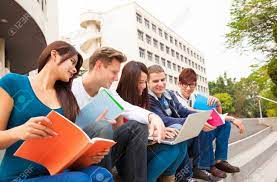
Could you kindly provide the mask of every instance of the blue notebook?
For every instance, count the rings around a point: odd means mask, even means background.
[[[196,94],[195,99],[195,101],[193,107],[194,109],[203,110],[211,110],[215,108],[216,108],[216,104],[212,105],[214,106],[210,106],[206,103],[208,103],[208,98],[205,96],[198,94]]]
[[[76,124],[83,129],[88,126],[95,121],[100,114],[107,108],[108,112],[105,117],[105,120],[113,120],[117,118],[124,110],[124,108],[117,102],[109,91],[110,90],[105,89],[101,89],[97,95],[85,106],[82,108],[76,119]]]

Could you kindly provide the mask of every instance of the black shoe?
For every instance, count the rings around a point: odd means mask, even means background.
[[[211,174],[216,177],[222,178],[226,178],[227,176],[227,174],[223,171],[222,171],[214,166],[211,166],[210,171]]]
[[[198,168],[194,168],[193,171],[193,178],[200,179],[207,181],[211,181],[212,180],[211,177],[212,175],[208,172],[206,170],[202,170]]]
[[[215,164],[215,167],[221,170],[222,171],[229,173],[235,173],[240,172],[240,169],[238,167],[234,166],[233,166],[226,161],[222,161],[220,162]]]

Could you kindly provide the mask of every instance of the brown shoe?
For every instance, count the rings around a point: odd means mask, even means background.
[[[215,164],[215,167],[221,170],[222,171],[229,173],[235,173],[240,172],[240,169],[238,167],[234,166],[233,166],[226,161],[222,161],[220,162]]]
[[[159,180],[160,178],[160,182],[175,182],[175,175],[169,176],[161,175],[163,176],[160,176]]]
[[[227,175],[224,171],[220,171],[222,170],[216,168],[215,166],[211,166],[210,171],[211,174],[216,177],[222,178],[226,178],[227,176]]]

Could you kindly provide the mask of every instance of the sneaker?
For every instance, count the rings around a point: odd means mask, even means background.
[[[220,162],[215,164],[215,167],[221,170],[222,171],[229,173],[235,173],[240,172],[240,169],[238,167],[234,166],[233,166],[226,161],[222,161]]]
[[[227,176],[227,175],[224,171],[220,171],[222,170],[216,168],[215,166],[211,166],[210,171],[211,174],[216,177],[222,178],[226,178]]]
[[[210,181],[211,180],[211,176],[212,176],[208,171],[199,169],[200,168],[194,168],[193,171],[193,178],[200,179],[207,181]]]

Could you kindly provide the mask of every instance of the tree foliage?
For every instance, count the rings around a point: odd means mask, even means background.
[[[235,48],[239,48],[244,51],[250,49],[255,52],[256,51],[262,52],[268,59],[263,61],[270,63],[271,67],[268,67],[268,72],[270,77],[275,85],[277,85],[276,81],[277,59],[277,0],[233,0],[232,4],[231,13],[231,22],[227,25],[230,27],[230,31],[226,34],[228,46]]]

